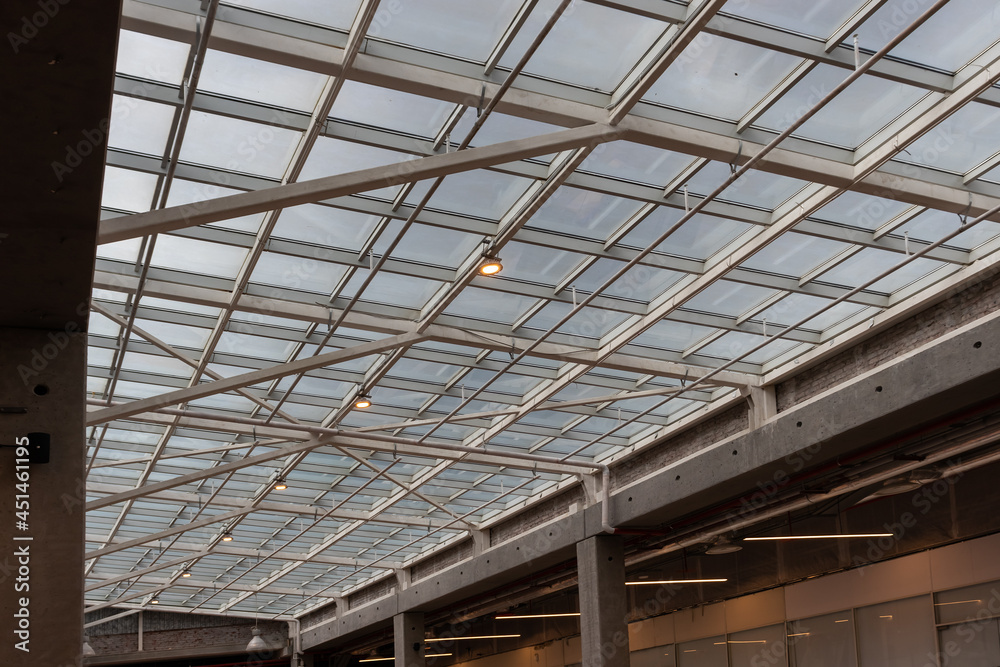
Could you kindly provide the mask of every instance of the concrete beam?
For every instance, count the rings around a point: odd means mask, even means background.
[[[791,472],[818,465],[911,428],[937,420],[968,407],[1000,396],[1000,312],[969,324],[777,415],[760,427],[706,446],[701,453],[661,468],[612,494],[611,514],[615,527],[639,527],[665,524],[705,507],[728,500],[756,488],[756,483],[772,480],[776,470]],[[389,624],[394,614],[417,609],[434,610],[499,588],[511,582],[573,558],[577,542],[601,534],[601,508],[595,505],[552,521],[412,584],[402,591],[315,626],[302,634],[305,649],[329,648]]]

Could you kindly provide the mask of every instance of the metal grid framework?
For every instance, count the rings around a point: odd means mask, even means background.
[[[166,609],[290,618],[313,610],[660,440],[700,416],[733,406],[755,387],[789,376],[798,365],[851,344],[860,333],[916,311],[993,264],[1000,239],[1000,41],[1000,8],[986,0],[669,1],[665,0],[339,0],[124,0],[89,340],[87,608],[158,604]],[[483,252],[503,258],[499,276],[478,275]],[[367,411],[353,408],[362,392],[374,401]]]

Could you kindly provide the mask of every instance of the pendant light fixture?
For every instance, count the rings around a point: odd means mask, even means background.
[[[501,260],[495,253],[492,246],[493,240],[488,237],[483,240],[482,260],[479,266],[478,271],[480,275],[487,276],[495,275],[501,272],[503,268]]]
[[[255,615],[255,624],[252,630],[252,637],[246,648],[247,653],[253,653],[268,650],[269,647],[267,643],[261,636],[261,632],[258,626],[259,612],[260,607],[257,604],[257,592],[254,593]]]

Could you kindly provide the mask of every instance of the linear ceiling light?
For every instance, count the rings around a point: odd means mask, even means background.
[[[492,639],[499,638],[516,638],[522,636],[519,634],[503,634],[499,635],[471,636],[456,636],[452,637],[430,638],[424,640],[428,643],[437,642],[444,642],[464,640]]]
[[[745,541],[764,541],[787,540],[818,539],[840,539],[863,538],[893,537],[893,533],[866,533],[862,534],[833,534],[811,535],[773,536],[748,537],[742,539]]]
[[[626,586],[633,585],[660,585],[681,584],[704,583],[714,583],[727,582],[728,578],[714,578],[710,579],[698,579],[676,580],[641,581],[624,582]]]
[[[522,619],[549,618],[564,617],[577,617],[581,616],[581,612],[574,612],[572,613],[562,613],[540,614],[512,615],[499,615],[495,616],[495,620]]]

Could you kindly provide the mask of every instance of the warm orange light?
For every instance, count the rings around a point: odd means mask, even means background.
[[[479,268],[479,273],[482,275],[489,276],[498,274],[503,268],[500,258],[486,258]]]
[[[360,409],[365,409],[369,408],[372,404],[371,400],[366,397],[360,397],[355,401],[354,407]]]
[[[282,491],[287,489],[288,487],[284,479],[279,477],[275,481],[273,489],[277,491]]]

